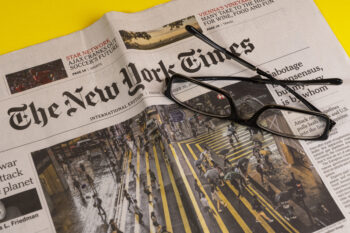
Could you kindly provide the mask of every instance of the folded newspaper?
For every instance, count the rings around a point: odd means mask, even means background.
[[[90,27],[70,35],[0,56],[0,110],[1,137],[0,145],[0,232],[57,232],[61,233],[100,232],[350,232],[349,220],[350,206],[350,173],[349,78],[350,70],[348,58],[312,0],[176,0],[145,11],[131,14],[110,12]],[[187,76],[241,76],[252,77],[253,73],[217,50],[204,43],[186,31],[185,25],[192,26],[236,55],[252,62],[279,80],[294,80],[340,78],[345,82],[339,86],[322,85],[314,86],[297,85],[290,87],[327,114],[337,123],[326,141],[305,141],[288,139],[226,121],[201,115],[180,106],[163,95],[164,80],[177,73]],[[281,87],[226,80],[222,86],[235,97],[235,104],[248,113],[267,104],[301,107],[300,102]],[[217,111],[225,111],[220,94],[205,98],[185,85],[180,86],[183,98],[190,100],[199,109],[211,107]],[[302,119],[295,121],[287,113],[281,121],[273,123],[305,134],[319,126]]]

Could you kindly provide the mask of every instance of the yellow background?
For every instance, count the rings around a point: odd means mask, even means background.
[[[168,2],[165,0],[83,0],[0,0],[0,28],[1,32],[0,37],[0,54],[3,54],[58,37],[63,36],[75,31],[80,30],[88,26],[100,18],[106,12],[111,11],[134,12],[149,8],[158,4]],[[318,6],[335,34],[349,55],[350,53],[350,32],[349,28],[350,24],[350,0],[314,0]]]

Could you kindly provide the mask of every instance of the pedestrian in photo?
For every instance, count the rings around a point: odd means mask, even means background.
[[[217,171],[218,169],[219,177],[220,185],[223,186],[225,185],[224,178],[225,175],[222,169],[218,166],[216,166]]]
[[[81,172],[83,173],[87,172],[86,171],[84,164],[81,162],[80,164],[79,162],[79,167]]]
[[[237,182],[237,180],[233,179],[230,180],[230,181],[233,186],[236,187],[237,191],[238,189],[238,196],[237,196],[239,199],[242,194],[243,190],[242,186],[243,187],[241,183]]]
[[[83,194],[81,189],[81,185],[79,181],[75,178],[73,178],[73,186],[76,187],[74,188],[78,190],[80,197],[83,197]]]
[[[235,148],[234,141],[232,137],[229,137],[229,142],[234,152]]]
[[[93,178],[87,173],[86,172],[85,176],[88,182],[90,187],[96,195],[97,191],[95,187]]]
[[[161,232],[162,228],[162,227],[158,222],[154,212],[153,210],[151,213],[151,218],[153,226],[156,228],[156,232],[159,233]]]
[[[272,153],[268,147],[263,150],[259,150],[261,151],[259,152],[262,156],[263,157],[268,170],[270,174],[274,171],[274,167],[271,161],[270,160],[270,156]]]
[[[135,204],[134,206],[133,204],[135,216],[136,214],[138,217],[139,224],[144,225],[143,219],[143,215],[141,209]]]
[[[128,202],[128,208],[129,210],[132,203],[132,200],[129,194],[125,189],[123,192],[123,194],[124,196]]]
[[[224,205],[224,207],[227,207],[227,204],[222,201],[219,196],[217,189],[215,187],[211,187],[211,196],[214,202],[215,200],[217,204],[217,206],[218,212],[222,212],[221,205]]]
[[[252,142],[253,140],[253,145],[257,146],[261,148],[263,145],[264,138],[263,134],[260,130],[256,129],[252,129],[253,133],[252,137],[251,138]]]
[[[238,135],[233,122],[232,123],[228,125],[228,129],[227,129],[229,133],[228,135],[231,135],[229,136],[232,140],[232,142],[234,137],[236,141],[238,144],[239,140]]]
[[[228,157],[225,156],[224,163],[224,168],[230,167],[231,165],[230,161],[229,161]]]
[[[197,137],[197,130],[194,128],[191,129],[193,137]]]
[[[219,173],[217,169],[215,168],[210,168],[212,169],[208,169],[204,175],[204,177],[208,180],[209,184],[214,185],[212,186],[217,186],[219,182]]]
[[[102,206],[102,200],[97,196],[99,195],[95,194],[93,196],[94,202],[93,206],[98,209],[98,213],[101,217],[104,220],[102,221],[106,221],[106,213],[103,207]]]
[[[189,120],[189,124],[192,131],[196,129],[195,124],[193,120]]]
[[[211,127],[210,118],[209,121],[208,120],[205,124],[206,129],[207,128],[209,134],[210,130],[211,132],[215,132],[215,130]]]
[[[202,164],[204,158],[200,156],[200,158],[194,161],[194,164],[197,169],[198,169],[199,175],[200,176],[202,176],[203,175]]]
[[[149,186],[145,185],[147,186],[144,186],[144,192],[147,196],[148,198],[148,202],[151,203],[152,203],[152,198],[153,196]]]
[[[256,170],[260,175],[262,184],[264,184],[264,173],[265,175],[264,167],[260,159],[259,158],[258,163],[256,166]]]
[[[250,138],[251,141],[252,139],[252,138],[254,131],[253,133],[253,128],[249,127],[247,127],[246,126],[245,131],[248,131]]]
[[[197,112],[195,112],[193,116],[194,119],[198,126],[199,124],[200,126],[200,121],[199,116]]]
[[[140,135],[138,136],[139,144],[140,151],[142,147],[143,149],[144,143],[143,144],[143,139],[142,135]]]
[[[118,171],[117,173],[118,168],[115,162],[112,161],[114,160],[110,160],[110,165],[114,174],[115,175],[117,180],[118,180]]]
[[[148,170],[151,180],[151,185],[153,186],[154,185],[157,189],[157,185],[159,185],[159,183],[157,181],[156,176],[152,170],[150,169]]]
[[[163,226],[161,229],[160,233],[172,233],[168,231],[166,227],[167,226]]]
[[[194,184],[195,190],[197,193],[200,199],[203,195],[204,195],[202,191],[199,186],[198,181],[196,178]]]
[[[132,172],[133,178],[136,179],[137,179],[137,176],[135,168],[133,164],[131,163],[133,162],[130,162],[129,167]]]
[[[116,171],[116,177],[117,183],[120,183],[121,182],[121,178],[123,174],[123,171],[122,170],[118,168]]]
[[[201,203],[203,207],[205,213],[206,212],[211,214],[215,214],[211,208],[210,207],[208,201],[205,197],[204,195],[203,195],[200,200]]]
[[[204,156],[205,154],[205,158],[209,161],[207,162],[215,163],[215,162],[212,157],[212,153],[207,147],[205,150]]]
[[[253,200],[252,205],[253,209],[257,212],[256,218],[256,222],[261,222],[260,218],[262,217],[266,220],[271,223],[272,221],[273,223],[273,219],[271,219],[264,213],[263,208],[261,204],[255,195],[254,197],[253,195]]]
[[[118,227],[116,221],[116,220],[111,219],[109,222],[110,228],[111,226],[112,233],[123,233]]]

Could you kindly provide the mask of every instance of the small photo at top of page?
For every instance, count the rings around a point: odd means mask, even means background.
[[[63,79],[68,77],[62,61],[63,60],[59,59],[50,62],[33,67],[29,68],[13,73],[5,75],[11,94],[17,93],[43,85],[56,81]]]
[[[185,26],[190,25],[194,27],[198,30],[202,32],[202,30],[199,25],[194,15],[189,17],[172,22],[163,26],[162,27],[147,31],[137,32],[121,30],[119,32],[125,45],[127,49],[147,50],[159,48],[178,41],[187,38],[192,35],[186,31]]]

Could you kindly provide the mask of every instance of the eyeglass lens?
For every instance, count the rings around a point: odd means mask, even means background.
[[[305,113],[297,112],[274,108],[265,110],[262,114],[259,115],[256,124],[262,128],[274,133],[281,134],[287,136],[294,137],[298,137],[306,139],[318,138],[325,132],[327,123],[326,119],[320,116],[313,115]]]
[[[212,90],[183,78],[177,77],[173,79],[171,87],[171,92],[173,97],[179,102],[184,105],[197,111],[215,116],[222,117],[227,117],[231,115],[231,110],[229,101],[226,96],[214,90]]]

